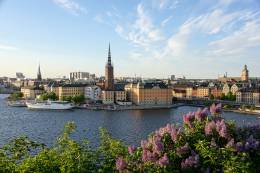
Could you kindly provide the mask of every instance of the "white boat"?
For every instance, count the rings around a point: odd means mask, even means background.
[[[9,101],[7,102],[8,106],[15,107],[26,107],[26,105],[25,101]]]
[[[49,110],[68,110],[73,108],[74,107],[71,103],[62,101],[48,101],[46,102],[26,102],[27,107],[30,109],[34,109]]]

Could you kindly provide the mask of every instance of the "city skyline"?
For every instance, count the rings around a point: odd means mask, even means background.
[[[118,1],[99,1],[103,3],[74,0],[59,0],[19,2],[0,0],[0,55],[1,59],[0,70],[0,76],[15,76],[15,72],[23,72],[27,78],[34,78],[37,73],[38,64],[40,61],[43,78],[68,76],[69,72],[76,71],[87,71],[104,77],[104,67],[107,57],[107,44],[111,43],[112,58],[115,69],[115,77],[124,76],[133,76],[166,78],[171,75],[182,76],[189,78],[215,78],[227,72],[229,76],[240,76],[243,66],[247,63],[250,73],[250,77],[260,76],[259,52],[256,51],[260,48],[260,3],[255,0],[218,0],[208,1],[204,0],[191,2],[187,1],[168,0]]]

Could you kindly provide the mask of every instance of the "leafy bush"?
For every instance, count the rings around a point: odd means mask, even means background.
[[[110,134],[104,129],[100,129],[100,146],[96,148],[89,147],[88,141],[77,142],[70,138],[70,134],[76,129],[76,125],[72,122],[67,123],[62,133],[57,139],[56,143],[51,148],[30,140],[26,137],[21,137],[14,140],[0,149],[0,172],[54,172],[59,172],[63,173],[72,172],[97,172],[102,173],[119,172],[123,173],[134,172],[157,172],[222,172],[249,172],[256,173],[260,172],[260,148],[259,144],[260,134],[260,126],[249,126],[236,128],[234,123],[230,122],[225,122],[221,117],[221,104],[217,105],[213,104],[209,109],[200,109],[195,112],[191,112],[183,116],[183,127],[169,124],[157,130],[150,135],[147,140],[142,140],[139,147],[131,146],[127,147],[120,141],[112,138]]]
[[[44,93],[40,95],[40,99],[43,100],[54,100],[52,101],[58,100],[58,99],[57,95],[53,92],[48,92],[50,93]]]

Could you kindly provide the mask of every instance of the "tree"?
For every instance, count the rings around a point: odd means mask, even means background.
[[[209,98],[210,100],[214,100],[215,98],[213,94],[210,94]]]
[[[78,96],[73,96],[71,100],[73,103],[77,104],[81,104],[85,102],[85,96],[84,95],[80,95]]]
[[[40,95],[40,99],[43,100],[58,100],[58,99],[57,95],[53,92],[48,92],[50,93],[44,93]]]
[[[16,100],[20,99],[25,95],[23,93],[18,91],[19,92],[15,92],[11,94],[9,98],[12,100]]]

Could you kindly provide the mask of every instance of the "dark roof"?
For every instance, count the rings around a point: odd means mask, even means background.
[[[115,84],[114,85],[114,90],[117,91],[124,91],[124,88],[127,83],[117,83]]]
[[[150,89],[154,87],[158,87],[162,89],[165,89],[169,87],[164,83],[162,82],[154,82],[156,83],[152,82],[147,82],[145,83],[141,83],[141,85],[143,85],[145,89]]]

